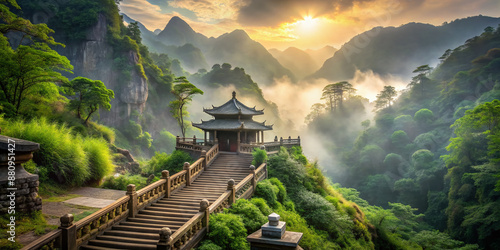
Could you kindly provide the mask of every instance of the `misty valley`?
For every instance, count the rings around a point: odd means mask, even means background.
[[[455,3],[472,12],[455,12],[448,0],[438,5],[400,1],[286,1],[239,1],[67,0],[63,1],[1,0],[0,5],[0,231],[0,249],[468,249],[500,249],[500,37],[500,17],[491,17],[489,10],[499,9],[498,2]],[[446,19],[437,19],[437,13],[446,13]]]

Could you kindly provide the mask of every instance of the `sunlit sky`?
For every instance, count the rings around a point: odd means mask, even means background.
[[[439,25],[446,21],[477,15],[482,15],[498,17],[500,13],[500,0],[238,0],[123,0],[120,5],[121,11],[136,20],[142,22],[149,30],[163,29],[172,16],[178,16],[187,22],[194,30],[207,36],[218,36],[236,29],[243,29],[254,39],[268,48],[284,49],[293,46],[303,49],[316,49],[328,45],[338,47],[357,34],[377,26],[398,26],[410,22],[420,22]]]

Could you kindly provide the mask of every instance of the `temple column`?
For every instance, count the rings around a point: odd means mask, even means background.
[[[261,133],[261,142],[264,143],[264,130],[262,130]]]
[[[239,155],[240,151],[240,135],[241,131],[238,131],[237,136],[237,152]]]
[[[213,137],[214,143],[215,144],[217,140],[217,132],[215,129],[213,133],[214,133],[214,139]]]
[[[207,143],[207,132],[208,131],[204,130],[204,140],[205,146]]]

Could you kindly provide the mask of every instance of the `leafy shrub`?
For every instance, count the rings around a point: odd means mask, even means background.
[[[263,198],[271,207],[275,208],[279,207],[278,197],[277,196],[279,192],[279,189],[268,180],[265,180],[258,183],[257,184],[256,190],[254,194],[254,198],[255,197]]]
[[[253,198],[250,200],[252,204],[253,204],[260,210],[263,215],[267,216],[274,212],[272,210],[271,208],[270,208],[264,199],[260,198]]]
[[[302,186],[306,177],[306,170],[301,164],[296,161],[292,159],[285,148],[281,147],[280,152],[277,154],[269,158],[268,164],[273,167],[269,168],[269,177],[275,177],[280,180],[287,189],[288,192],[293,193]]]
[[[227,211],[232,214],[235,214],[241,217],[246,229],[248,234],[250,234],[261,228],[261,226],[267,222],[267,216],[263,214],[259,208],[249,201],[244,199],[241,199],[236,201],[236,202],[232,204],[231,208]]]
[[[324,233],[315,230],[309,226],[307,221],[297,213],[292,211],[279,210],[277,213],[280,215],[280,220],[286,222],[286,226],[288,231],[301,232],[303,233],[303,237],[299,244],[302,248],[307,249],[326,249],[339,249],[338,245],[328,240],[328,236]]]
[[[176,142],[176,136],[175,136],[168,131],[167,132],[164,128],[159,134],[157,138],[154,139],[153,144],[156,150],[160,152],[170,153],[174,151],[175,150]]]
[[[297,212],[313,226],[318,229],[327,231],[333,238],[339,237],[341,232],[350,228],[351,223],[349,217],[340,215],[333,205],[320,195],[304,190],[302,190],[292,197],[295,203]]]
[[[390,138],[393,146],[398,147],[402,147],[409,143],[410,140],[409,139],[407,133],[401,130],[398,130],[393,133]]]
[[[425,169],[432,167],[432,165],[434,154],[430,151],[426,149],[421,149],[413,153],[413,154],[411,158],[414,168],[418,170]]]
[[[434,115],[432,111],[428,109],[420,109],[420,110],[416,112],[413,119],[414,119],[416,123],[420,126],[426,126],[430,125],[433,121],[434,119]]]
[[[106,178],[104,182],[101,186],[103,188],[111,189],[122,190],[126,191],[129,184],[133,184],[136,185],[136,190],[138,190],[146,186],[147,186],[147,178],[139,175],[131,175],[127,174],[125,175],[121,175],[117,177],[113,176]],[[153,180],[153,183],[154,182],[160,179],[156,176]]]
[[[210,240],[205,240],[201,242],[199,247],[195,248],[198,250],[222,250],[224,249],[214,243]]]
[[[218,214],[213,214],[210,216],[209,227],[208,239],[223,249],[249,249],[249,245],[246,241],[247,233],[241,217],[233,214],[220,213]]]
[[[94,133],[99,137],[101,137],[109,143],[112,144],[114,144],[116,136],[114,130],[104,125],[92,122],[89,122],[90,126],[92,127],[95,132]]]
[[[155,152],[155,154],[150,160],[147,165],[142,171],[146,174],[159,174],[163,170],[168,170],[171,175],[176,173],[182,171],[184,162],[192,162],[191,156],[187,153],[183,151],[179,150],[175,150],[171,155],[166,155],[168,154],[164,153]]]
[[[253,164],[256,168],[259,167],[262,163],[266,162],[267,158],[268,158],[266,150],[255,148],[254,149],[252,153],[253,157],[252,166]]]
[[[99,180],[109,174],[114,170],[114,166],[112,162],[109,148],[107,144],[103,139],[91,138],[87,138],[83,140],[83,147],[87,155],[91,175],[90,178],[94,180]]]
[[[290,154],[295,160],[304,165],[305,165],[308,163],[307,158],[303,155],[302,148],[303,147],[297,146],[293,146],[290,150]]]

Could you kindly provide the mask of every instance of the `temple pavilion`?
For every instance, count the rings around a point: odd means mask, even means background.
[[[241,142],[242,143],[252,144],[255,143],[262,143],[264,140],[264,131],[268,130],[272,130],[272,126],[265,125],[265,121],[261,123],[253,120],[253,115],[262,115],[264,114],[263,110],[256,110],[255,107],[251,108],[242,103],[236,99],[236,92],[233,90],[231,99],[222,105],[218,107],[212,105],[212,109],[204,109],[204,112],[214,117],[213,119],[199,123],[193,123],[192,125],[203,130],[204,131],[205,141],[207,141],[207,134],[208,132],[210,142],[217,140],[221,151],[239,152]]]

